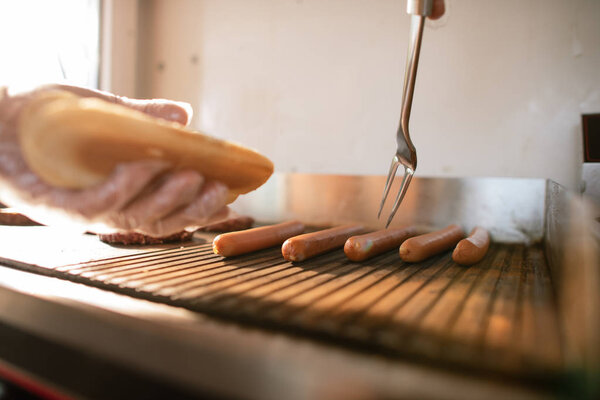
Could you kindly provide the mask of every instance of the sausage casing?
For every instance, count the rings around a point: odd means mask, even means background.
[[[416,227],[411,226],[407,227],[394,229],[386,229],[373,232],[362,235],[350,237],[346,242],[344,246],[344,251],[347,257],[353,261],[362,261],[398,247],[407,239],[418,234]]]
[[[475,227],[467,238],[460,241],[453,252],[452,257],[455,262],[462,265],[471,265],[481,261],[487,252],[490,243],[490,239],[488,231],[480,227]]]
[[[214,232],[220,232],[224,233],[245,230],[251,228],[255,221],[252,217],[239,215],[228,219],[224,221],[212,224],[203,227],[199,230],[205,231]]]
[[[347,239],[352,236],[363,231],[364,227],[360,225],[350,224],[296,236],[286,240],[282,246],[282,254],[285,259],[289,261],[303,261],[307,259],[326,252],[343,246]]]
[[[432,256],[440,253],[454,246],[465,236],[461,227],[454,224],[443,229],[418,236],[407,239],[400,247],[399,253],[402,260],[408,262],[420,262]]]
[[[222,234],[217,236],[213,241],[213,249],[214,253],[227,257],[243,254],[279,245],[289,238],[298,235],[304,231],[304,225],[297,221],[289,221],[284,223]]]

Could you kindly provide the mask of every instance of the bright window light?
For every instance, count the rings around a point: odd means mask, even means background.
[[[0,0],[0,86],[7,86],[15,90],[23,90],[42,84],[59,82],[94,88],[98,88],[99,50],[99,0]]]

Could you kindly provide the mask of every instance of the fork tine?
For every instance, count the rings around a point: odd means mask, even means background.
[[[389,216],[386,224],[386,228],[389,226],[397,211],[407,191],[409,185],[413,176],[414,172],[411,168],[405,166],[405,171],[403,179],[391,212]]]
[[[396,175],[397,170],[400,163],[397,157],[398,156],[394,156],[392,160],[384,189],[383,195],[381,201],[380,208],[377,217],[379,219],[391,187],[393,181]]]

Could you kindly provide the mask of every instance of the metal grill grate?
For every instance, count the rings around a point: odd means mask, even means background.
[[[286,263],[277,248],[227,259],[213,254],[210,243],[58,267],[45,273],[58,277],[96,286],[137,297],[179,306],[231,319],[318,336],[381,351],[389,355],[409,356],[473,368],[506,373],[516,376],[537,377],[561,370],[562,362],[557,316],[549,276],[542,249],[536,246],[494,244],[483,261],[476,266],[463,267],[453,263],[449,252],[417,264],[402,263],[396,252],[387,253],[368,262],[356,263],[347,260],[340,250],[302,263]]]

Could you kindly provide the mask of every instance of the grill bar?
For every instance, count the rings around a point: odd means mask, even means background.
[[[89,267],[106,265],[110,267],[114,267],[115,263],[133,261],[131,262],[150,260],[154,260],[169,256],[172,252],[177,255],[190,254],[196,252],[199,248],[205,251],[210,250],[204,245],[192,245],[184,248],[177,248],[162,250],[157,250],[123,256],[114,257],[82,263],[68,264],[54,268],[58,271],[67,271],[74,270],[82,266]]]
[[[267,309],[275,307],[284,303],[286,297],[280,297],[281,300],[277,301],[275,297],[279,294],[283,293],[292,288],[298,289],[302,285],[318,284],[317,280],[313,280],[320,276],[326,276],[344,267],[343,264],[331,262],[333,263],[320,263],[319,265],[310,267],[302,266],[296,266],[287,277],[275,277],[275,279],[263,283],[259,282],[252,288],[235,296],[228,294],[221,295],[220,299],[223,299],[222,304],[218,303],[221,307],[234,308],[240,315],[261,315],[265,313]],[[270,302],[264,302],[263,299],[270,299]]]
[[[75,272],[86,278],[106,280],[122,277],[127,277],[140,273],[147,274],[154,270],[158,270],[160,275],[164,270],[170,266],[180,267],[186,265],[186,262],[191,262],[195,264],[202,261],[213,262],[215,258],[214,254],[198,252],[180,257],[173,256],[150,262],[127,263],[126,265],[112,266],[104,266],[101,268],[94,267],[93,269],[80,270]]]
[[[150,287],[146,290],[156,290],[161,287],[166,286],[176,285],[180,282],[184,283],[202,276],[215,276],[221,274],[238,267],[255,263],[256,259],[252,258],[241,264],[233,264],[227,261],[224,261],[213,255],[206,257],[200,257],[188,260],[184,263],[177,263],[173,266],[167,265],[159,270],[148,273],[143,270],[136,270],[134,274],[122,278],[118,275],[112,279],[113,283],[127,282],[126,286],[134,288],[146,286]]]

